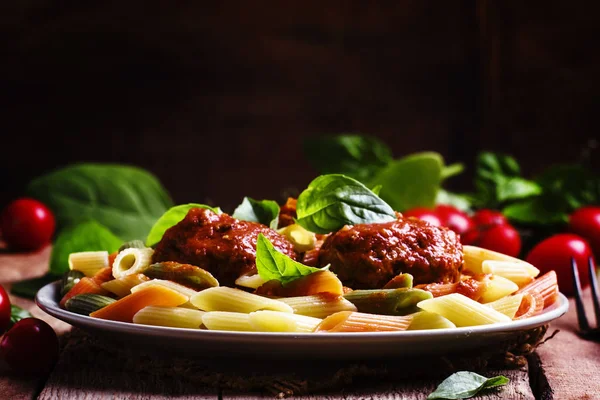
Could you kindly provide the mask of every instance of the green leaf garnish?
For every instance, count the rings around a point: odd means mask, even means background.
[[[243,201],[233,212],[232,217],[241,220],[260,223],[270,227],[272,229],[276,229],[278,225],[280,208],[276,201],[270,200],[255,200],[249,197],[244,197]]]
[[[339,174],[317,176],[299,196],[297,202],[297,222],[309,231],[323,234],[338,230],[345,225],[352,225],[362,223],[375,223],[392,221],[396,219],[395,211],[383,200],[361,183],[355,179]]]
[[[499,376],[488,378],[473,372],[465,371],[460,371],[451,375],[442,382],[427,398],[428,400],[439,399],[462,399],[472,397],[483,390],[492,388],[507,384],[510,380],[504,376]]]
[[[76,252],[89,251],[107,251],[110,253],[118,250],[123,241],[113,234],[109,229],[95,221],[87,221],[63,230],[58,236],[53,246],[50,261],[50,273],[57,275],[61,275],[69,270],[68,261],[69,254]]]
[[[105,226],[124,241],[143,238],[153,224],[172,204],[172,200],[157,178],[145,170],[132,166],[109,164],[86,164],[65,167],[34,179],[27,188],[27,194],[45,203],[54,212],[59,229],[89,220],[94,220]]]
[[[53,274],[49,273],[41,277],[34,278],[17,282],[11,285],[11,294],[25,298],[34,299],[39,289],[40,289],[47,284],[56,281],[57,277]]]
[[[17,322],[21,320],[21,319],[28,318],[32,317],[31,313],[28,311],[20,307],[15,305],[11,305],[11,312],[9,328]]]
[[[160,241],[167,230],[184,219],[191,208],[202,208],[209,209],[218,214],[222,211],[218,208],[211,207],[203,204],[190,203],[174,206],[169,209],[155,222],[147,236],[146,240],[146,244],[149,248]]]
[[[259,233],[256,246],[256,264],[258,273],[263,280],[267,281],[275,279],[285,284],[290,282],[303,276],[309,275],[322,269],[306,266],[292,259],[286,255],[276,250],[270,241],[261,233]]]

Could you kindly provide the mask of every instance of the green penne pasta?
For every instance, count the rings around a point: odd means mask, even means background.
[[[92,277],[100,270],[109,266],[109,253],[106,251],[90,251],[88,252],[77,252],[69,254],[68,261],[70,270],[76,270],[84,273],[88,277]]]
[[[420,311],[409,315],[413,317],[413,318],[407,330],[424,330],[437,329],[456,328],[456,325],[446,318],[438,314],[425,311]]]
[[[357,311],[357,307],[351,302],[346,299],[342,296],[335,295],[327,293],[322,293],[316,295],[280,298],[278,300],[292,307],[295,314],[296,314],[318,318],[324,318],[334,313],[341,311]]]
[[[416,306],[419,302],[433,297],[432,293],[419,289],[397,288],[399,289],[383,289],[361,290],[355,290],[344,295],[344,297],[356,306],[359,312],[386,315],[407,315],[419,311]]]
[[[246,313],[261,310],[269,310],[293,313],[293,309],[288,305],[280,301],[249,293],[239,289],[224,287],[213,287],[201,291],[197,293],[190,298],[190,302],[200,310],[209,311],[224,311]]]
[[[139,248],[141,249],[148,248],[144,243],[143,241],[139,240],[132,240],[122,244],[118,250],[118,252],[130,248]]]
[[[186,328],[201,328],[204,312],[194,309],[175,307],[167,307],[147,306],[138,311],[133,317],[133,322],[138,324],[173,327]]]

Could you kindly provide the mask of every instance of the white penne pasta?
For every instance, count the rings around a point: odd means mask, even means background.
[[[253,275],[245,275],[241,276],[235,280],[235,284],[239,286],[254,289],[256,289],[265,283],[266,281],[257,274]]]
[[[147,306],[138,311],[133,317],[133,323],[138,324],[161,326],[198,329],[202,324],[202,318],[205,313],[196,309],[183,308],[177,307],[167,307]]]
[[[443,316],[452,322],[458,327],[483,325],[511,321],[509,317],[495,310],[469,298],[459,293],[455,293],[447,295],[421,301],[416,305],[421,309],[438,314]]]
[[[510,280],[501,276],[492,275],[485,286],[480,299],[478,300],[482,303],[487,303],[492,302],[516,292],[520,288],[517,284]]]
[[[126,248],[118,253],[113,263],[113,276],[116,278],[127,275],[141,273],[150,263],[154,251],[150,248]]]
[[[346,311],[342,311],[331,315],[324,319],[314,331],[339,332],[375,332],[402,331],[406,330],[409,326],[412,320],[412,316],[397,316],[381,315],[357,312]]]
[[[133,275],[128,275],[105,282],[101,284],[102,288],[116,295],[120,298],[130,294],[132,288],[140,284],[149,280],[149,278],[142,274],[131,274]]]
[[[169,288],[174,290],[188,297],[189,298],[198,292],[196,290],[192,289],[180,284],[169,280],[157,279],[152,279],[141,283],[131,288],[131,292],[133,293],[146,287],[151,286],[161,286]]]
[[[524,294],[520,293],[513,295],[504,297],[493,302],[485,304],[486,306],[490,307],[499,312],[503,314],[508,316],[509,318],[513,319],[521,304]]]
[[[205,327],[210,330],[239,331],[254,331],[254,327],[250,324],[250,314],[245,313],[218,311],[211,311],[204,314],[202,318],[202,322]]]
[[[535,266],[523,260],[498,252],[475,246],[467,245],[463,245],[464,265],[465,270],[475,274],[483,273],[482,264],[486,260],[511,262],[521,264],[529,273],[532,277],[536,277],[541,272]]]
[[[80,252],[70,253],[68,259],[68,264],[70,269],[79,271],[83,273],[88,277],[91,277],[100,270],[109,266],[109,255],[108,251],[91,251],[87,252]]]
[[[341,311],[357,311],[357,307],[351,302],[347,300],[342,296],[339,296],[326,293],[321,294],[306,296],[279,298],[278,300],[291,306],[295,314],[319,318],[324,318],[334,313]]]
[[[191,296],[190,302],[200,310],[209,311],[224,311],[246,313],[261,310],[269,310],[293,313],[293,309],[288,305],[280,301],[249,293],[239,289],[222,286],[205,289]]]
[[[456,328],[456,325],[446,318],[438,314],[425,311],[420,311],[415,313],[410,314],[413,318],[410,325],[409,324],[408,330],[426,330],[435,329]]]
[[[318,318],[276,311],[264,310],[249,313],[249,317],[250,323],[256,331],[267,332],[313,332],[322,320]]]
[[[533,271],[528,268],[526,268],[524,263],[518,263],[507,261],[486,260],[482,262],[482,271],[485,273],[503,277],[512,281],[520,287],[522,287],[534,280],[535,275],[532,275]]]

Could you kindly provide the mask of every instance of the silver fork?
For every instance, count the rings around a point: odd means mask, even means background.
[[[575,296],[576,309],[579,328],[579,336],[585,339],[592,340],[600,340],[600,301],[596,271],[593,258],[589,256],[588,263],[588,271],[592,295],[596,324],[596,328],[591,328],[586,315],[582,297],[582,293],[577,264],[574,258],[571,258],[572,273]]]

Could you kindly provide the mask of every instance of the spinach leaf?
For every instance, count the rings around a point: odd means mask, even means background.
[[[483,390],[492,388],[507,384],[510,380],[504,376],[500,376],[488,378],[473,372],[465,371],[460,371],[451,375],[442,382],[427,398],[428,400],[439,399],[462,399],[472,397]]]
[[[37,178],[29,184],[27,191],[29,195],[47,204],[57,217],[57,225],[61,228],[88,220],[95,220],[108,228],[124,241],[143,238],[153,224],[172,204],[170,197],[157,178],[145,170],[131,166],[108,164],[86,164],[68,166]]]
[[[297,222],[311,232],[326,234],[338,230],[347,224],[372,223],[393,221],[396,217],[394,210],[385,202],[370,190],[366,186],[354,179],[340,174],[332,174],[316,177],[299,196],[297,202]]]
[[[203,208],[208,209],[220,215],[221,211],[220,208],[214,208],[203,204],[191,203],[173,206],[165,212],[154,224],[151,228],[146,239],[146,245],[149,247],[153,246],[161,240],[165,232],[171,227],[175,225],[184,219],[191,208]]]
[[[369,182],[369,186],[382,185],[380,197],[385,201],[396,211],[403,211],[415,207],[427,207],[432,208],[435,204],[436,197],[442,181],[443,160],[440,154],[430,152],[424,152],[410,155],[393,161],[377,173],[373,179]]]
[[[303,276],[309,275],[314,272],[321,271],[322,269],[306,266],[293,260],[286,255],[276,250],[270,241],[261,233],[257,237],[256,252],[256,264],[258,273],[263,280],[267,281],[275,279],[285,284]]]
[[[87,221],[62,230],[55,241],[50,258],[50,273],[56,275],[61,275],[69,270],[68,261],[69,254],[74,252],[89,251],[107,251],[110,253],[118,250],[123,241],[117,237],[107,228],[95,221]]]
[[[48,284],[57,280],[57,276],[49,273],[41,277],[34,278],[17,282],[11,285],[11,294],[31,299],[34,299],[39,289]]]
[[[387,165],[392,159],[392,153],[388,146],[376,138],[365,135],[349,134],[343,134],[334,136],[324,136],[306,139],[303,144],[303,150],[310,164],[321,174],[343,174],[364,182],[368,180],[381,168]]]
[[[249,197],[244,197],[243,201],[233,212],[232,217],[242,220],[261,223],[273,229],[276,229],[278,225],[280,208],[277,202],[272,200],[255,200]]]
[[[8,327],[10,329],[14,324],[22,319],[32,317],[31,313],[28,311],[22,308],[15,305],[11,305],[11,310],[10,323]]]

